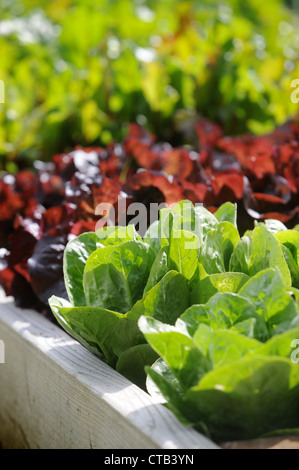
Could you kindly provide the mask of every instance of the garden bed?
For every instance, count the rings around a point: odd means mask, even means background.
[[[52,448],[152,449],[192,448],[190,449],[212,448],[216,449],[218,446],[194,430],[183,427],[168,410],[93,355],[61,329],[33,310],[22,310],[15,307],[13,299],[2,295],[0,302],[0,335],[5,345],[5,363],[0,364],[0,441],[2,448]]]
[[[5,363],[0,364],[0,392],[1,396],[0,409],[0,445],[5,449],[37,448],[52,449],[58,448],[145,449],[217,449],[222,448],[191,428],[185,427],[177,421],[171,412],[92,354],[61,329],[33,310],[20,309],[15,306],[13,298],[4,296],[1,292],[0,303],[0,335],[5,347]],[[299,448],[299,437],[289,437],[225,443],[221,446],[228,449],[247,448]]]

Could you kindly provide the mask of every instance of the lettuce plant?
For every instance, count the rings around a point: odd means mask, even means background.
[[[224,223],[235,232],[236,207],[228,202],[214,215],[202,206],[194,206],[190,201],[182,201],[171,208],[161,209],[159,220],[150,225],[142,239],[133,225],[113,227],[105,227],[95,232],[86,232],[69,241],[64,252],[63,266],[65,285],[69,301],[53,295],[49,300],[50,307],[59,324],[89,349],[139,385],[144,386],[145,377],[144,366],[152,363],[158,356],[147,343],[138,326],[138,319],[144,314],[166,323],[174,324],[177,319],[192,303],[192,297],[196,296],[195,282],[198,274],[200,245],[204,243],[210,230],[215,227]],[[222,221],[225,217],[232,222]]]
[[[251,328],[257,318],[243,315],[242,311],[232,313],[231,306],[227,302],[227,309],[219,310],[220,318],[214,317],[212,308],[203,320],[197,312],[187,312],[177,321],[175,326],[167,325],[149,317],[140,317],[139,325],[149,343],[161,357],[154,364],[151,368],[147,367],[148,376],[147,385],[149,393],[159,398],[184,424],[191,425],[218,442],[232,440],[257,438],[263,436],[299,433],[299,365],[292,357],[294,343],[298,345],[299,331],[299,318],[294,317],[292,322],[287,321],[289,329],[274,335],[264,342],[256,338],[261,336],[258,328]],[[237,294],[231,294],[240,300],[241,306],[247,299]],[[219,307],[225,304],[219,298]],[[261,321],[266,322],[265,317],[261,315]],[[223,292],[220,297],[227,295]]]
[[[95,214],[97,206],[104,202],[113,204],[118,214],[117,206],[123,192],[129,204],[142,201],[147,208],[151,203],[168,204],[188,198],[194,203],[202,202],[207,208],[214,210],[227,200],[238,204],[238,229],[243,234],[245,230],[252,229],[254,220],[278,219],[290,227],[299,222],[298,199],[299,180],[298,174],[299,136],[299,127],[293,119],[271,133],[260,137],[243,135],[235,138],[224,135],[219,126],[204,119],[194,122],[192,133],[198,134],[198,143],[195,147],[173,146],[168,141],[160,142],[143,127],[132,123],[125,139],[117,140],[104,147],[77,147],[64,153],[54,155],[50,162],[35,161],[32,171],[20,171],[14,175],[6,174],[0,175],[0,282],[7,295],[12,295],[19,307],[33,308],[53,319],[48,304],[49,295],[53,292],[67,299],[64,285],[62,259],[64,249],[69,237],[94,230],[99,216]],[[126,221],[120,221],[116,216],[115,223],[125,225],[131,221],[129,216]]]
[[[171,207],[161,209],[158,220],[152,223],[142,238],[133,225],[103,228],[95,232],[84,233],[68,242],[64,254],[64,278],[69,301],[53,296],[48,300],[53,314],[64,329],[102,359],[139,386],[146,388],[146,372],[149,391],[160,395],[162,401],[184,422],[195,426],[215,439],[250,438],[283,429],[298,427],[299,366],[291,360],[291,340],[299,339],[298,268],[299,231],[287,229],[282,223],[271,220],[257,225],[241,237],[237,227],[236,205],[226,202],[213,214],[201,205],[194,205],[189,201],[182,201]]]

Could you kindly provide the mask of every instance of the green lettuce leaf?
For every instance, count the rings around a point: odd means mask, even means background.
[[[275,333],[281,332],[289,328],[293,320],[298,315],[298,307],[292,295],[284,285],[282,276],[280,270],[272,268],[268,268],[260,272],[248,280],[240,289],[239,294],[244,297],[251,300],[254,304],[256,308],[256,312],[263,317],[269,329],[271,335]]]
[[[89,307],[74,307],[68,302],[53,296],[49,300],[50,307],[59,324],[73,337],[86,347],[92,352],[105,357],[109,364],[114,365],[116,359],[110,339],[116,324],[121,318],[121,314],[101,308]]]
[[[255,305],[251,300],[234,293],[224,292],[213,295],[205,305],[193,305],[186,310],[180,317],[185,323],[188,330],[189,334],[193,335],[200,323],[204,323],[208,325],[213,329],[233,329],[242,333],[247,336],[258,339],[260,341],[266,341],[269,337],[269,333],[265,321],[256,311]]]
[[[121,313],[125,313],[131,309],[136,301],[142,298],[143,291],[145,287],[152,264],[154,260],[154,255],[149,246],[145,243],[138,241],[129,241],[115,246],[113,245],[98,249],[91,254],[87,261],[84,269],[83,282],[87,305],[89,306],[99,307],[117,311]]]
[[[189,389],[184,398],[188,405],[194,407],[193,423],[204,421],[214,439],[218,441],[223,440],[248,439],[255,438],[279,428],[297,428],[299,421],[299,366],[287,359],[274,356],[257,356],[251,357],[245,356],[240,360],[216,369],[208,373],[200,380],[199,384]]]
[[[236,227],[229,222],[220,222],[215,229],[209,231],[206,236],[205,242],[201,247],[199,261],[203,266],[206,272],[210,274],[221,273],[227,272],[229,268],[230,259],[233,252],[240,240],[239,232]]]
[[[149,390],[176,414],[177,418],[186,424],[192,425],[217,441],[235,440],[256,438],[279,429],[298,429],[299,421],[299,361],[293,361],[290,356],[292,345],[299,333],[299,328],[276,336],[264,343],[227,329],[214,330],[204,324],[199,325],[192,337],[182,325],[180,318],[174,327],[160,323],[151,318],[140,317],[139,325],[150,345],[160,354],[161,358],[153,364],[152,368],[147,368],[148,377],[147,382]],[[189,364],[192,357],[193,367]],[[195,351],[197,347],[201,354]]]
[[[95,232],[88,232],[82,234],[67,243],[64,253],[63,264],[65,286],[70,302],[75,306],[86,306],[86,301],[83,283],[83,275],[86,262],[90,255],[100,246],[101,246],[98,238]]]
[[[151,346],[165,361],[169,365],[170,369],[178,380],[183,391],[194,385],[211,369],[211,363],[209,359],[205,357],[191,337],[181,332],[178,327],[165,324],[151,317],[143,317],[140,318],[138,323],[141,330],[145,336],[148,342]]]
[[[292,285],[291,275],[280,244],[276,237],[271,232],[266,229],[266,226],[256,226],[252,233],[244,236],[236,247],[230,259],[230,270],[236,272],[243,272],[251,276],[252,276],[267,268],[276,268],[280,270],[282,277],[283,283],[288,286]]]
[[[207,302],[212,296],[218,292],[225,292],[238,293],[242,287],[248,280],[249,278],[246,274],[234,272],[212,274],[204,277],[202,275],[202,271],[199,270],[197,273],[199,276],[199,280],[196,284],[196,280],[197,279],[193,278],[192,283],[192,303],[197,304],[203,304]]]
[[[229,222],[237,228],[237,205],[236,203],[234,204],[230,202],[224,202],[214,213],[214,215],[219,222]]]

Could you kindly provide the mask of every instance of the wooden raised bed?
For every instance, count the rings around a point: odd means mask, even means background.
[[[0,297],[0,342],[2,346],[0,361],[0,448],[7,449],[39,448],[46,449],[204,449],[237,448],[299,448],[299,438],[268,439],[224,444],[220,447],[193,429],[181,425],[171,412],[92,354],[60,328],[36,312],[17,308],[12,298],[5,297],[1,290]]]
[[[0,443],[2,448],[11,449],[32,448],[55,449],[77,448],[128,449],[184,449],[219,448],[214,443],[194,430],[182,426],[168,409],[157,403],[147,394],[93,355],[61,329],[39,314],[34,311],[15,308],[13,298],[5,298],[2,293],[0,300],[0,338],[5,344],[5,362],[0,364]]]

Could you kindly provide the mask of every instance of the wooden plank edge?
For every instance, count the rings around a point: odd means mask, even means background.
[[[22,435],[26,435],[25,447],[53,446],[67,448],[74,446],[109,448],[208,449],[219,449],[219,446],[193,429],[182,425],[170,411],[92,354],[60,328],[35,311],[17,308],[12,298],[3,296],[0,300],[0,338],[5,342],[5,363],[0,365],[0,390],[2,398],[0,405],[0,418],[3,419],[3,406],[10,407],[10,421],[16,421]],[[84,441],[84,434],[79,445],[76,439],[76,424],[72,422],[64,410],[72,405],[73,420],[77,419],[69,395],[82,400],[80,404],[81,412],[87,415],[81,418],[82,425],[90,419],[93,435]],[[20,379],[26,380],[27,392],[16,393],[16,397],[3,398],[8,379],[14,381],[14,388],[20,387]],[[63,383],[65,390],[61,391],[53,386],[54,378],[48,375],[52,373],[57,374],[57,384]],[[22,370],[15,364],[18,353],[15,349],[17,345],[20,349]],[[104,430],[106,423],[95,422],[97,417],[101,419],[108,419],[111,429]],[[38,396],[39,391],[33,389],[38,386],[42,383],[41,393],[45,394],[45,406],[43,410],[43,397]],[[62,414],[66,423],[60,422],[60,429],[57,424],[61,418],[57,416],[55,421],[52,416],[58,413]],[[44,415],[39,417],[34,416],[34,401],[39,404],[38,413]],[[68,441],[64,434],[68,432],[64,425],[70,426],[72,438]],[[36,370],[29,371],[31,367],[36,369],[38,377],[36,384],[31,384]],[[93,410],[84,405],[86,396],[86,402],[97,408]],[[42,430],[42,424],[49,427],[48,431]],[[51,417],[52,427],[47,421],[47,416]],[[97,438],[97,425],[99,430],[98,434],[102,438]],[[41,442],[38,441],[38,435],[42,435]],[[47,394],[48,385],[51,395]],[[53,431],[57,434],[54,440]],[[59,406],[55,401],[60,400]],[[30,435],[34,436],[30,442]],[[10,360],[10,354],[14,365]],[[23,403],[24,397],[27,401]]]

